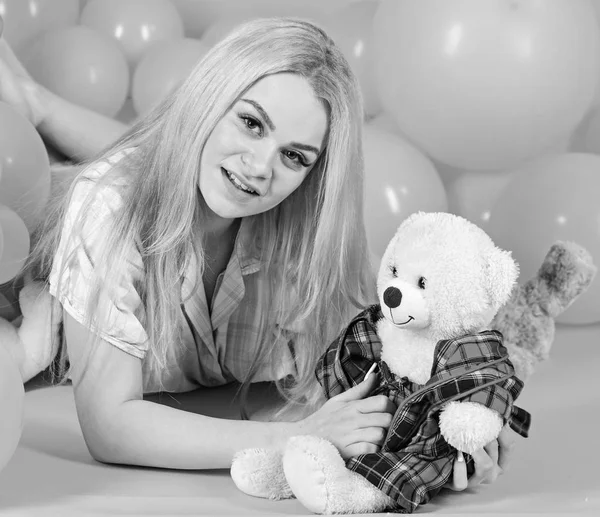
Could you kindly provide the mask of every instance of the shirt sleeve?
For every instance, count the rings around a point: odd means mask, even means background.
[[[148,348],[148,337],[142,324],[144,308],[139,294],[135,287],[143,281],[143,265],[141,257],[133,242],[126,252],[126,261],[120,271],[111,271],[111,288],[102,293],[99,302],[99,311],[103,316],[99,325],[93,315],[89,316],[87,312],[90,289],[99,274],[98,259],[113,225],[114,217],[123,202],[117,186],[104,186],[94,192],[92,202],[87,209],[81,224],[77,224],[83,204],[96,184],[93,177],[97,170],[92,170],[92,176],[88,171],[78,182],[74,189],[65,217],[58,247],[54,257],[52,270],[49,279],[50,293],[58,299],[66,312],[101,338],[129,354],[143,360]]]

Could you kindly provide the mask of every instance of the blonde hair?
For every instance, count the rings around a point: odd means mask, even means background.
[[[195,254],[200,290],[204,259],[201,243],[204,203],[198,203],[197,177],[203,146],[217,123],[244,92],[264,76],[287,72],[304,76],[328,109],[329,125],[325,149],[300,187],[274,209],[248,218],[267,278],[286,280],[263,286],[259,351],[245,381],[247,385],[262,364],[272,364],[277,352],[272,334],[274,327],[282,339],[288,328],[302,324],[303,332],[293,336],[293,350],[297,371],[293,383],[278,384],[290,403],[317,403],[319,390],[313,374],[317,359],[357,309],[373,301],[375,283],[369,263],[363,217],[362,102],[357,82],[342,54],[323,31],[311,23],[297,19],[276,18],[247,21],[209,51],[175,93],[132,128],[98,158],[106,158],[123,149],[138,147],[129,167],[114,167],[111,175],[126,169],[128,188],[123,192],[124,202],[101,255],[94,261],[103,266],[94,279],[87,313],[100,328],[94,311],[104,290],[110,290],[111,274],[124,266],[126,243],[136,243],[144,262],[144,285],[138,287],[145,309],[144,323],[151,345],[146,369],[158,374],[165,367],[168,349],[179,342],[177,324],[181,301],[181,283],[188,262]],[[30,263],[41,277],[47,278],[58,242],[65,209],[64,204],[41,230]],[[288,290],[293,283],[298,296],[291,301]],[[115,179],[107,174],[96,188]]]

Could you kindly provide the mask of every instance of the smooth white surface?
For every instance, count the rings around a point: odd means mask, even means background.
[[[253,498],[240,493],[229,478],[228,471],[182,472],[104,465],[91,460],[79,429],[70,386],[28,390],[25,401],[25,426],[19,449],[0,475],[0,516],[129,515],[308,515],[296,500],[275,502]],[[533,425],[530,438],[517,444],[510,471],[492,485],[481,487],[468,493],[444,493],[432,503],[421,507],[418,513],[493,515],[538,514],[600,515],[600,450],[598,443],[600,425],[600,325],[579,327],[559,327],[550,360],[542,364],[527,385],[518,403],[532,413]],[[173,405],[181,404],[189,410],[206,412],[212,415],[236,418],[237,408],[230,401],[236,389],[230,387],[221,390],[205,391],[178,397],[178,401],[167,398],[161,401]],[[256,405],[269,396],[258,390],[252,398]]]

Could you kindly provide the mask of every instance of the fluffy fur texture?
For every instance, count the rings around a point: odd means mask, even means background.
[[[539,362],[548,359],[555,334],[555,319],[564,311],[587,289],[594,279],[597,269],[593,262],[591,254],[583,247],[573,242],[556,242],[550,249],[536,275],[523,284],[516,286],[508,303],[503,306],[496,315],[492,323],[492,328],[499,330],[504,336],[504,344],[508,349],[518,376],[524,380],[532,374]]]

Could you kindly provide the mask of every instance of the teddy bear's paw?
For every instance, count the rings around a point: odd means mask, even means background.
[[[497,438],[503,426],[503,421],[498,413],[481,404],[472,402],[450,402],[442,411],[439,418],[440,431],[447,442],[457,449],[470,454]]]
[[[594,279],[597,269],[593,262],[592,256],[587,249],[574,242],[559,242],[553,244],[546,256],[538,274],[540,282],[544,283],[547,293],[545,303],[541,304],[551,317],[556,318],[565,310],[587,289]]]
[[[318,514],[342,514],[380,512],[394,505],[394,501],[357,473],[347,469],[344,461],[333,444],[324,439],[313,436],[297,436],[289,440],[283,455],[283,468],[290,487],[295,496],[308,510]]]
[[[282,466],[282,454],[274,450],[256,448],[243,450],[234,455],[230,472],[233,481],[242,492],[252,496],[277,500],[291,498],[293,496],[284,474]]]

